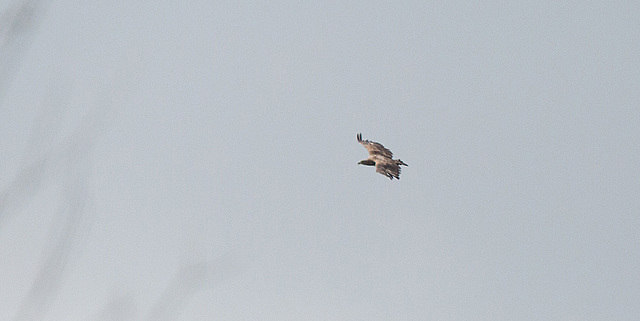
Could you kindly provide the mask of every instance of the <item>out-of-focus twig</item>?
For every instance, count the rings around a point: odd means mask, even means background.
[[[64,175],[65,179],[61,197],[62,201],[55,217],[63,222],[61,231],[57,231],[57,225],[51,225],[50,237],[54,239],[52,247],[47,251],[45,260],[41,264],[37,275],[14,320],[36,320],[41,319],[55,297],[56,293],[60,287],[69,258],[78,230],[82,225],[88,199],[87,193],[89,172],[88,160],[74,160],[70,157],[64,165],[66,169]]]
[[[8,211],[17,212],[22,204],[34,197],[38,188],[45,182],[49,183],[48,178],[55,178],[54,182],[61,186],[59,206],[55,214],[54,223],[50,228],[51,246],[45,250],[44,258],[39,268],[32,285],[22,301],[14,320],[38,320],[43,318],[55,298],[62,284],[70,257],[81,231],[86,231],[91,210],[87,208],[92,199],[90,184],[92,165],[92,149],[109,119],[105,112],[108,108],[94,107],[71,135],[61,143],[50,145],[54,140],[44,138],[43,133],[54,135],[60,130],[58,125],[36,123],[31,140],[23,158],[29,166],[21,170],[16,181],[0,194],[3,204],[0,208],[0,218],[6,217]]]
[[[21,167],[13,180],[5,186],[0,186],[0,232],[2,231],[3,223],[10,217],[16,214],[21,207],[39,191],[41,185],[51,173],[50,166],[54,163],[59,163],[63,156],[60,149],[56,151],[53,147],[54,137],[59,136],[64,107],[66,100],[59,99],[61,94],[57,93],[46,98],[41,107],[34,123],[31,127],[29,138],[20,158]]]
[[[96,314],[94,318],[89,318],[98,321],[117,321],[134,320],[137,310],[136,305],[132,296],[128,295],[120,295],[111,299],[100,312]]]
[[[0,14],[0,104],[2,101],[3,94],[14,73],[19,67],[21,59],[34,36],[38,25],[42,18],[50,1],[48,0],[19,0],[9,4],[8,8]]]
[[[217,286],[221,283],[233,277],[239,272],[237,258],[233,253],[229,252],[214,261],[204,261],[188,265],[184,265],[169,284],[155,304],[148,315],[146,320],[173,320],[177,319],[193,296],[200,291]]]

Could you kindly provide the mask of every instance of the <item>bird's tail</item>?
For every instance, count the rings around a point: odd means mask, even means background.
[[[396,162],[397,165],[401,165],[408,166],[408,165],[399,159],[397,159]]]

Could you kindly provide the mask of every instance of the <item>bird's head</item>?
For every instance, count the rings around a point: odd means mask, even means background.
[[[375,166],[375,162],[373,160],[367,159],[365,160],[363,160],[358,163],[359,164],[370,166]]]

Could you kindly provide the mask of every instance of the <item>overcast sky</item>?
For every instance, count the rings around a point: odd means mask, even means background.
[[[7,0],[0,5],[0,320],[636,320],[640,314],[640,44],[640,3],[636,1],[509,1],[487,2],[447,1],[270,1],[131,1]],[[357,163],[368,155],[355,139],[358,132],[385,145],[407,164],[398,182]]]

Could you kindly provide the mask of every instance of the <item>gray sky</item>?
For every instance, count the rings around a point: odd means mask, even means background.
[[[548,1],[474,3],[454,1],[300,2],[192,1],[187,4],[126,1],[13,1],[0,2],[1,26],[7,26],[22,3],[30,3],[31,14],[22,16],[24,28],[0,29],[0,203],[0,320],[635,320],[640,313],[640,6],[637,1],[616,2]],[[367,153],[356,141],[357,133],[384,144],[408,165],[397,182],[357,164]]]

